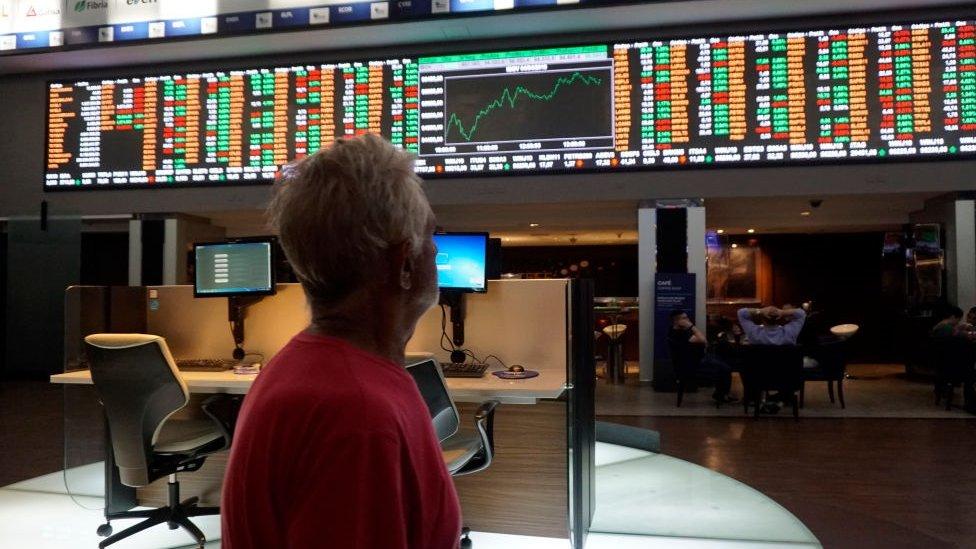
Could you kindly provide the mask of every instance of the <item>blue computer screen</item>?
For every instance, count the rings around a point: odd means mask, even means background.
[[[487,234],[435,234],[434,239],[437,249],[436,263],[438,274],[438,286],[443,289],[452,289],[482,292],[486,290],[486,260]]]

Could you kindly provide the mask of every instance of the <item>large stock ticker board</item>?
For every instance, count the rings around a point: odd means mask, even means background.
[[[272,181],[282,165],[307,155],[341,137],[373,132],[416,154],[416,171],[426,177],[601,171],[696,166],[827,163],[972,156],[976,153],[976,25],[972,20],[649,41],[340,62],[49,83],[45,189],[231,185]]]

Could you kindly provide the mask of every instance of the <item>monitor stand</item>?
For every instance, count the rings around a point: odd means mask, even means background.
[[[238,361],[243,360],[246,354],[243,347],[245,337],[244,332],[244,320],[247,307],[256,303],[263,299],[263,296],[236,296],[232,297],[228,297],[228,320],[230,321],[235,347],[232,353],[233,358]]]
[[[450,308],[450,319],[452,326],[452,340],[455,348],[460,348],[464,343],[465,293],[460,291],[442,290],[440,294],[440,304]]]

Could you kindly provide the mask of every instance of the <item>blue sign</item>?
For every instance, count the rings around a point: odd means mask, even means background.
[[[658,369],[657,361],[669,359],[667,339],[668,331],[671,326],[670,313],[676,309],[685,311],[694,323],[696,289],[695,285],[696,277],[695,273],[656,273],[654,295],[654,345],[655,375]]]
[[[333,6],[332,11],[332,22],[337,23],[347,23],[361,21],[369,21],[371,18],[371,8],[370,4],[357,3],[356,4]]]

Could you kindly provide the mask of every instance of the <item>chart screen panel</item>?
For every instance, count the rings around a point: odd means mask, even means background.
[[[561,47],[436,55],[136,77],[54,82],[49,83],[45,189],[230,185],[270,182],[283,164],[311,153],[342,137],[376,132],[416,155],[416,171],[426,177],[512,173],[525,174],[685,167],[689,166],[836,163],[864,160],[971,157],[976,154],[976,24],[972,21],[937,22],[596,44]]]

